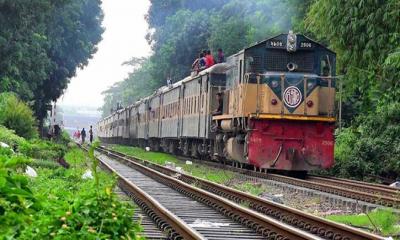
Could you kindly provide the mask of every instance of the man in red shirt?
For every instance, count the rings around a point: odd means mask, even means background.
[[[207,50],[206,61],[206,68],[213,66],[215,64],[214,59],[212,55],[210,50]]]

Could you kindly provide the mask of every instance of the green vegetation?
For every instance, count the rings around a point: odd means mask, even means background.
[[[185,161],[179,160],[174,156],[166,153],[154,152],[148,152],[143,149],[136,147],[125,146],[119,145],[112,145],[111,149],[128,155],[152,162],[157,164],[164,165],[170,163],[177,167],[181,167],[184,172],[194,176],[198,177],[214,182],[223,184],[231,180],[235,177],[235,173],[228,171],[221,170],[217,170],[207,167],[203,165],[194,163],[192,164],[185,164]]]
[[[261,194],[266,192],[267,189],[266,188],[264,185],[252,182],[243,182],[245,183],[238,184],[233,187],[241,191],[247,192],[251,194],[256,196],[260,196]]]
[[[15,131],[9,129],[1,125],[0,126],[0,142],[3,142],[7,144],[13,148],[16,148],[21,145],[25,143],[26,141],[24,138],[20,137],[15,134]]]
[[[357,227],[366,228],[372,231],[381,233],[386,236],[395,235],[400,234],[400,216],[396,213],[391,210],[387,209],[379,209],[371,212],[367,214],[351,215],[335,215],[327,216],[327,219]]]
[[[33,138],[37,136],[36,119],[34,118],[32,110],[13,93],[0,93],[0,124],[6,127],[15,131],[17,135],[28,139]]]
[[[336,165],[330,173],[336,176],[352,177],[361,179],[369,176],[369,174],[395,178],[400,176],[399,148],[400,144],[399,110],[400,102],[400,87],[399,83],[400,75],[400,42],[398,18],[400,14],[400,2],[396,0],[391,0],[380,2],[351,0],[346,2],[318,0],[311,5],[304,23],[306,30],[311,32],[316,38],[325,41],[338,55],[338,74],[342,76],[344,105],[343,109],[344,125],[345,129],[338,134],[336,148]]]
[[[133,209],[129,204],[121,201],[112,190],[116,183],[114,178],[108,174],[97,171],[97,161],[93,158],[88,158],[86,154],[75,146],[70,148],[52,142],[36,140],[28,141],[15,135],[12,131],[0,125],[0,140],[12,144],[18,152],[14,154],[10,148],[0,148],[0,239],[125,239],[141,239],[140,234],[141,228],[139,224],[132,221]],[[33,178],[27,176],[23,173],[27,165],[34,167],[37,173],[37,177]],[[55,160],[64,157],[71,167],[66,169],[57,164]],[[93,178],[83,179],[82,175],[90,168]]]
[[[29,101],[41,127],[48,110],[50,101],[55,100],[63,94],[70,80],[76,73],[77,68],[82,68],[88,64],[88,60],[97,50],[96,44],[101,40],[102,29],[101,24],[103,17],[100,6],[101,0],[74,0],[62,1],[40,0],[31,1],[19,0],[1,0],[0,5],[0,50],[1,54],[0,63],[0,92],[10,91],[16,93],[24,101]]]

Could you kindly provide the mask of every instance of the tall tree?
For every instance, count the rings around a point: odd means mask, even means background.
[[[396,53],[400,44],[400,17],[400,2],[396,0],[380,1],[359,1],[355,0],[343,1],[328,1],[318,0],[312,6],[308,14],[306,21],[306,26],[308,30],[314,33],[316,37],[328,43],[337,52],[339,69],[340,74],[344,74],[345,97],[357,99],[359,104],[358,111],[369,111],[374,109],[379,100],[384,96],[400,99],[398,94],[398,80],[400,76],[400,71],[395,71],[396,63]]]
[[[0,91],[14,91],[23,99],[32,103],[36,115],[41,122],[46,115],[50,101],[58,98],[66,88],[70,78],[74,76],[78,67],[82,68],[88,63],[88,59],[96,52],[96,45],[101,39],[102,30],[101,23],[103,16],[100,6],[101,0],[64,0],[60,1],[42,0],[27,1],[23,0],[0,0],[0,21],[3,25],[0,29]]]
[[[348,106],[345,110],[348,127],[337,136],[337,143],[335,149],[336,167],[332,170],[336,174],[341,174],[345,176],[363,178],[370,174],[375,175],[388,176],[394,178],[400,176],[400,163],[398,158],[400,151],[400,110],[400,53],[399,49],[400,43],[400,4],[399,0],[375,1],[365,1],[349,0],[345,1],[317,0],[311,7],[306,19],[305,26],[318,38],[325,41],[337,52],[339,73],[344,85],[344,100]]]

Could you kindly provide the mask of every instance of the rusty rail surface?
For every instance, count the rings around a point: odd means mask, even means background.
[[[113,150],[100,147],[99,151],[121,161],[130,166],[135,165],[139,163],[165,174],[176,178],[186,183],[191,184],[218,195],[238,203],[245,205],[254,210],[290,225],[296,228],[301,229],[319,237],[325,239],[345,240],[354,239],[385,239],[379,236],[337,223],[309,214],[303,212],[274,202],[270,201],[221,185],[202,179],[178,172],[169,168],[138,158],[126,155]]]
[[[400,198],[400,190],[396,188],[381,184],[371,183],[353,180],[340,178],[328,177],[323,176],[309,175],[307,180],[319,183],[324,183],[339,186],[345,188],[352,189],[369,193],[379,196],[385,196],[395,198]]]

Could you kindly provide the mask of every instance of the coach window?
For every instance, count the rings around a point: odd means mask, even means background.
[[[173,107],[173,116],[176,116],[177,111],[176,106],[176,102],[174,102]]]
[[[174,116],[176,116],[176,111],[177,113],[176,108],[176,102],[174,102]]]

